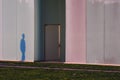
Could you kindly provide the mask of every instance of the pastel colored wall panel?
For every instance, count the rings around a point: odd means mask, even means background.
[[[84,0],[66,0],[66,62],[71,62],[82,63],[86,63],[86,23],[85,19],[86,13],[85,14],[86,9],[85,11],[86,7],[86,1]]]
[[[2,9],[3,13],[2,11],[3,16],[2,14],[3,24],[3,30],[2,28],[3,32],[3,59],[6,60],[13,60],[11,61],[16,60],[16,55],[17,51],[16,47],[17,49],[16,42],[17,44],[16,39],[16,33],[17,35],[16,29],[17,23],[16,25],[17,21],[16,23],[17,19],[16,14],[16,6],[17,8],[16,1],[18,0],[1,0],[3,1],[2,4],[3,4],[2,7],[3,11]]]
[[[25,61],[34,61],[34,0],[17,0],[17,58],[18,60],[22,60],[22,56],[23,56],[21,49],[20,51],[20,47],[22,36],[23,32],[25,36],[24,40],[25,40],[26,47],[25,52],[24,58],[25,56]]]
[[[2,59],[2,0],[0,0],[0,59]]]
[[[111,3],[110,2],[107,4],[105,4],[105,63],[110,64],[120,64],[120,3],[116,1],[117,2]]]
[[[105,49],[104,43],[105,45],[104,40],[104,36],[105,38],[104,33],[104,5],[103,3],[98,1],[92,2],[92,0],[87,0],[87,63],[104,63],[104,47]]]

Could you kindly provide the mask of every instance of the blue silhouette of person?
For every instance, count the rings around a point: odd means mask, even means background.
[[[21,61],[25,61],[25,58],[26,46],[25,38],[25,34],[23,32],[22,37],[22,38],[20,42],[20,49],[22,54],[21,59]]]

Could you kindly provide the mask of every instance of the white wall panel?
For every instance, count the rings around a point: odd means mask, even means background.
[[[120,3],[114,2],[112,3],[106,4],[105,7],[105,46],[106,44],[105,49],[105,63],[110,64],[120,64]]]
[[[97,63],[114,64],[120,64],[120,35],[119,37],[120,31],[120,14],[119,16],[120,10],[120,1],[118,0],[114,1],[114,0],[99,1],[95,0],[88,0],[87,5],[87,62],[90,63]]]
[[[90,0],[87,0],[87,62],[90,63],[103,63],[104,61],[104,4],[102,2]]]
[[[2,58],[2,0],[0,0],[0,61]]]
[[[2,9],[3,13],[3,56],[4,60],[16,60],[16,25],[17,27],[16,22],[16,6],[17,8],[16,4],[16,0],[1,0],[4,2],[2,2],[3,6],[2,7],[3,11]]]
[[[21,36],[24,32],[25,36],[26,50],[25,55],[25,61],[33,61],[34,59],[34,0],[17,0],[17,59],[20,60],[21,60],[22,54],[20,48],[20,41],[22,37],[23,36]]]

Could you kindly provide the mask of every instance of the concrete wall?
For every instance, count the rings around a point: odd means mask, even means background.
[[[66,0],[66,62],[84,63],[86,63],[86,19],[85,21],[86,15],[86,1],[84,0]]]

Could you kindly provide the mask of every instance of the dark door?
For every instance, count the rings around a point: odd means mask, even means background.
[[[46,25],[45,28],[45,60],[48,61],[55,61],[60,59],[60,25]]]

